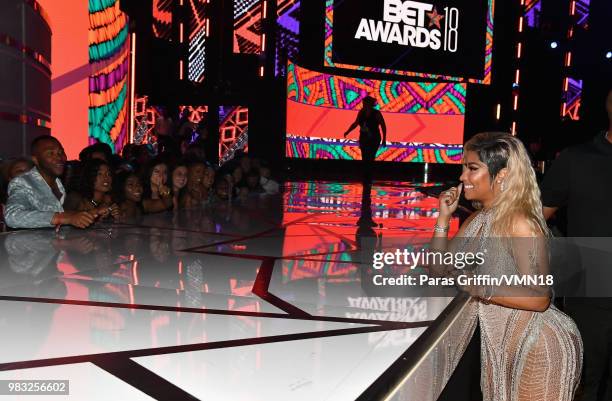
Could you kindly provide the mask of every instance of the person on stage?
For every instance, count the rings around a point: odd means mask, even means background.
[[[431,246],[433,250],[452,251],[476,249],[484,243],[488,252],[484,263],[475,268],[475,275],[519,277],[543,273],[548,263],[548,249],[545,243],[550,235],[543,214],[536,177],[526,150],[518,139],[508,134],[498,133],[483,133],[475,136],[464,145],[463,171],[460,177],[461,184],[441,193],[439,201],[439,213]],[[580,379],[583,356],[582,339],[574,321],[551,304],[549,287],[545,286],[494,287],[485,285],[464,288],[476,300],[474,317],[479,321],[481,333],[481,387],[484,401],[572,401]],[[474,203],[478,210],[468,217],[450,244],[447,238],[450,218],[457,208],[462,189],[466,199]]]
[[[363,161],[368,162],[374,162],[378,149],[381,144],[381,129],[382,131],[382,147],[386,146],[386,125],[382,113],[374,108],[376,104],[376,100],[370,96],[365,96],[362,101],[362,110],[360,110],[355,121],[351,125],[344,134],[345,139],[355,128],[360,127],[359,145]]]

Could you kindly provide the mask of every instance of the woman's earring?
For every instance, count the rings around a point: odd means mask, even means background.
[[[505,188],[504,181],[501,181],[500,190],[502,192],[504,192]]]

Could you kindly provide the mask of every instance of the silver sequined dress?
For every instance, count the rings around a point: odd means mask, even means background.
[[[481,385],[484,401],[572,401],[581,375],[583,347],[579,332],[573,320],[552,305],[545,312],[537,312],[515,309],[478,302],[476,313],[479,320],[481,333]],[[501,249],[495,252],[494,262],[484,264],[478,274],[489,274],[494,277],[504,274],[521,274],[510,251]],[[476,240],[490,237],[493,213],[489,212],[479,212],[467,226],[464,235],[466,239]]]

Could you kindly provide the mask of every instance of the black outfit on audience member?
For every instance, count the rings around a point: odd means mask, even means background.
[[[545,207],[560,207],[567,206],[567,237],[612,237],[612,146],[603,133],[597,135],[592,141],[563,151],[545,176],[542,185],[542,202]],[[585,297],[565,298],[566,311],[575,321],[582,335],[584,346],[583,396],[580,401],[612,400],[612,298],[590,297],[589,291],[592,295],[595,287],[600,295],[602,286],[612,286],[612,260],[609,249],[606,256],[600,251],[586,252],[582,248],[580,254],[581,266],[581,284]]]

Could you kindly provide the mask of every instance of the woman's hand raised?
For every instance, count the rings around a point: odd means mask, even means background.
[[[447,190],[442,192],[439,197],[439,208],[441,217],[450,218],[453,213],[457,210],[458,205],[462,189],[463,189],[463,184],[460,184],[456,187],[452,187]]]

